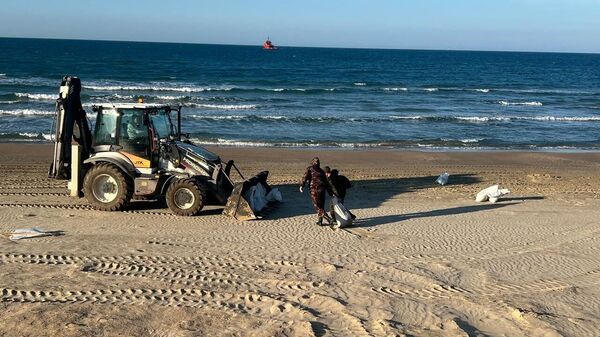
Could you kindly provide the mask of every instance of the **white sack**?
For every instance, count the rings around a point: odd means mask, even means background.
[[[336,224],[335,228],[342,228],[347,227],[351,225],[353,221],[351,214],[345,206],[339,202],[339,200],[336,196],[332,196],[333,212],[334,210],[335,216]]]
[[[437,183],[443,186],[447,184],[448,183],[449,175],[447,172],[444,172],[437,178],[436,183]]]
[[[257,184],[257,185],[250,187],[246,192],[244,197],[248,202],[251,208],[255,212],[259,212],[265,208],[267,204],[266,195],[266,190],[262,184]]]
[[[478,202],[491,201],[489,202],[493,203],[497,202],[500,197],[504,195],[508,194],[511,192],[507,189],[500,189],[499,185],[493,185],[479,192],[476,196],[475,200]]]

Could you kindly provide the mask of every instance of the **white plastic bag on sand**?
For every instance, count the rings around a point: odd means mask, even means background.
[[[482,202],[489,201],[493,203],[497,202],[501,196],[511,193],[508,189],[500,189],[499,185],[493,185],[481,191],[476,195],[476,199],[474,199],[478,202]]]
[[[246,193],[245,198],[254,212],[259,212],[265,208],[267,204],[266,195],[266,191],[265,187],[261,184],[257,184],[257,185],[250,187]]]
[[[261,184],[257,184],[255,190],[253,197],[253,202],[254,208],[253,210],[259,212],[265,208],[267,204],[266,195],[266,191],[265,187]]]
[[[47,232],[42,229],[33,227],[35,228],[20,229],[16,229],[11,232],[5,234],[9,240],[15,241],[23,239],[50,236],[60,235],[58,232],[54,231]]]
[[[339,200],[336,196],[332,196],[332,200],[333,210],[335,214],[335,219],[336,223],[333,228],[342,228],[347,227],[351,225],[353,221],[351,214],[345,206],[339,202]]]
[[[436,183],[437,183],[443,186],[447,184],[448,182],[449,177],[449,173],[448,172],[444,172],[437,178]]]
[[[282,194],[277,188],[273,188],[266,196],[266,200],[269,202],[282,202],[283,198],[282,199]]]

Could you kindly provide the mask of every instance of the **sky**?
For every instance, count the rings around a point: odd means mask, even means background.
[[[60,38],[77,39],[260,45],[268,35],[275,44],[289,46],[414,49],[529,51],[578,52],[600,53],[600,0],[301,0],[160,0],[101,0],[62,0],[58,2],[45,0],[2,0],[0,6],[0,37]]]

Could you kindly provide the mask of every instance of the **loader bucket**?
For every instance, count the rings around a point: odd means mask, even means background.
[[[246,199],[246,193],[250,188],[259,184],[263,185],[268,192],[270,188],[266,182],[268,174],[268,171],[264,171],[253,177],[243,182],[235,184],[230,197],[228,199],[223,214],[230,216],[240,221],[246,221],[260,218],[252,207],[252,201]]]

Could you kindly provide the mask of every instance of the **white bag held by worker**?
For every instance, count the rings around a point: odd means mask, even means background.
[[[500,197],[504,195],[508,194],[511,192],[507,189],[500,189],[499,185],[494,185],[492,186],[487,188],[483,190],[478,193],[475,200],[478,202],[491,201],[489,202],[493,203],[497,202]]]
[[[334,228],[342,228],[347,227],[351,225],[353,221],[351,214],[345,206],[339,202],[339,199],[334,195],[332,198],[333,210],[335,214],[335,223]]]
[[[449,173],[448,172],[444,172],[437,178],[436,183],[437,183],[443,186],[447,184],[448,182],[449,177]]]

